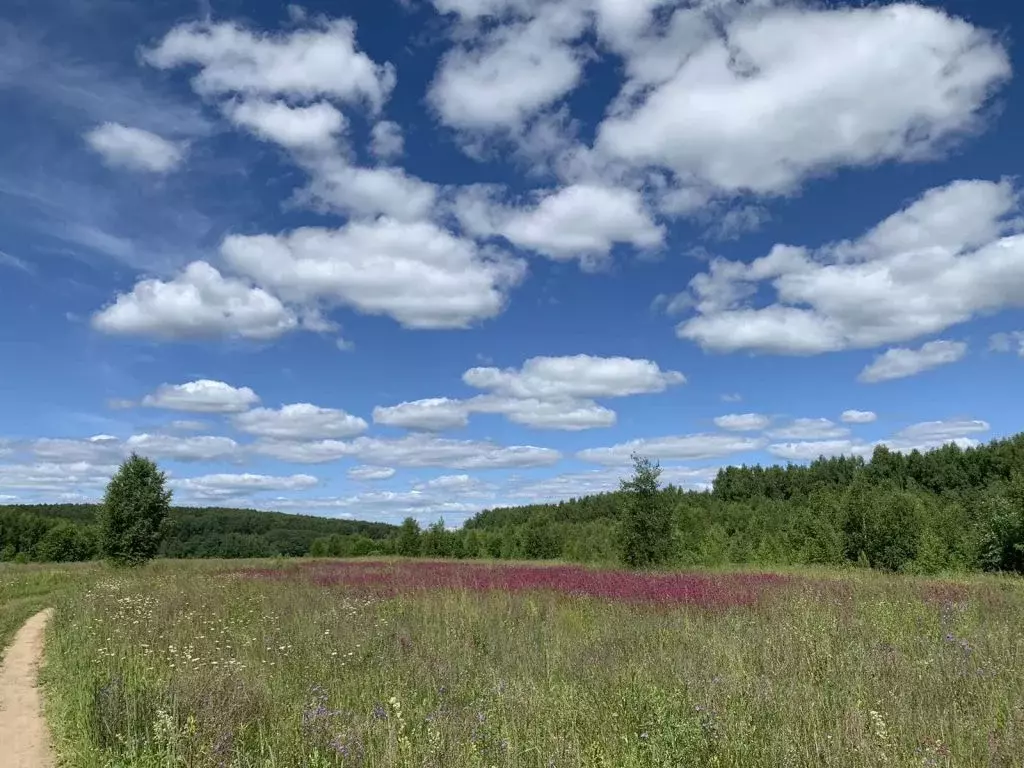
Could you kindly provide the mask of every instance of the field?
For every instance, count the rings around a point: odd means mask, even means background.
[[[861,572],[747,572],[640,575],[569,567],[440,562],[307,560],[299,562],[158,562],[128,574],[104,568],[0,567],[0,629],[6,631],[48,599],[58,608],[48,636],[43,676],[49,719],[58,752],[68,766],[228,766],[270,768],[305,766],[438,766],[559,768],[573,766],[1019,766],[1024,747],[1024,586],[1017,580],[981,576],[953,583]]]

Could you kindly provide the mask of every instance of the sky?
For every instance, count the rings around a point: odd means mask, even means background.
[[[805,462],[821,455],[870,455],[875,445],[924,450],[954,441],[965,447],[1019,432],[1024,414],[1024,213],[1021,206],[1024,93],[1019,77],[1024,8],[998,0],[885,4],[767,0],[400,0],[293,5],[243,0],[5,0],[0,21],[0,503],[96,501],[119,463],[133,451],[152,458],[166,471],[178,504],[235,506],[394,522],[408,516],[455,525],[482,508],[555,500],[616,488],[635,452],[661,462],[664,481],[699,490],[728,464]]]

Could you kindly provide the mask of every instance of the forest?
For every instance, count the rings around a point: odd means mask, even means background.
[[[821,458],[804,465],[727,467],[719,472],[709,491],[688,491],[669,485],[660,490],[659,501],[672,511],[673,527],[670,566],[682,567],[748,564],[763,566],[800,565],[859,565],[890,571],[920,573],[985,570],[1024,572],[1024,437],[1024,433],[965,450],[952,443],[928,452],[899,453],[878,445],[868,461],[860,457]],[[609,492],[559,502],[480,511],[457,530],[447,530],[442,519],[424,529],[410,517],[401,526],[234,509],[174,508],[171,532],[161,546],[164,557],[362,556],[367,555],[552,560],[602,564],[619,563],[619,531],[624,498],[621,492]],[[0,506],[0,557],[9,560],[74,560],[95,557],[96,545],[92,524],[95,508],[87,505]]]

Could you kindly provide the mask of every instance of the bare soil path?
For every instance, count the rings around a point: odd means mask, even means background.
[[[37,684],[38,668],[42,657],[45,628],[53,609],[46,609],[29,619],[16,635],[7,650],[0,671],[0,768],[51,768],[55,765],[42,709],[41,695]]]

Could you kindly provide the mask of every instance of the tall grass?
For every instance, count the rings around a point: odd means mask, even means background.
[[[585,594],[577,573],[569,595],[547,582],[542,590],[487,587],[512,577],[451,569],[447,583],[428,565],[398,563],[373,566],[380,577],[370,584],[348,565],[285,569],[278,574],[221,571],[176,564],[105,576],[84,595],[63,600],[51,630],[46,675],[48,709],[59,751],[69,766],[220,766],[274,768],[313,766],[524,768],[703,766],[1018,766],[1024,750],[1024,591],[1016,581],[978,579],[955,585],[868,575],[767,580],[754,599],[728,600],[728,576],[701,601],[641,603]],[[422,584],[409,576],[423,566]]]
[[[4,650],[14,634],[27,618],[45,607],[53,605],[60,593],[84,584],[91,579],[97,568],[91,564],[57,566],[53,565],[22,565],[0,564],[0,659],[2,659]]]

